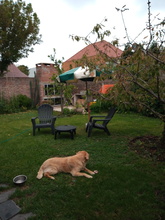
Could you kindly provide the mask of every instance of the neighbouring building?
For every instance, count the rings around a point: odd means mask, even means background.
[[[77,67],[77,61],[81,60],[83,56],[85,56],[89,58],[91,60],[95,60],[97,59],[99,63],[104,62],[106,62],[102,58],[105,53],[108,57],[115,58],[117,59],[118,58],[122,55],[123,51],[118,48],[114,46],[110,43],[104,40],[101,41],[97,42],[93,44],[91,44],[87,46],[74,55],[70,58],[64,62],[63,63],[63,67],[64,71],[68,71],[70,69]]]
[[[10,64],[8,67],[8,71],[6,71],[3,77],[0,77],[0,96],[8,99],[14,95],[18,95],[21,94],[25,95],[29,97],[31,96],[30,93],[30,84],[31,78],[30,78],[19,70],[14,64]]]
[[[54,64],[46,63],[39,63],[37,64],[36,65],[36,72],[35,76],[38,82],[39,86],[39,94],[40,98],[39,99],[39,103],[40,103],[44,102],[48,100],[51,101],[52,104],[55,105],[60,103],[60,96],[58,95],[56,95],[55,90],[52,79],[51,79],[53,75],[57,76],[58,74],[58,73],[55,67],[54,68]]]
[[[53,75],[58,75],[57,71],[53,64],[49,63],[38,63],[29,77],[23,73],[13,64],[9,65],[8,70],[3,77],[0,77],[0,95],[6,98],[10,98],[14,95],[22,94],[34,99],[36,104],[40,104],[47,101],[51,99],[53,105],[60,104],[60,97],[56,94],[52,79],[51,79]],[[64,72],[77,66],[78,65],[76,61],[79,61],[84,55],[91,59],[99,58],[99,62],[104,62],[100,54],[97,49],[99,49],[103,54],[106,53],[110,57],[117,59],[121,56],[122,52],[121,50],[115,47],[111,44],[105,41],[101,41],[94,44],[89,45],[81,50],[63,63]],[[81,100],[85,90],[85,83],[80,80],[75,84],[75,87],[73,97],[73,104],[75,104],[79,98]],[[103,85],[111,84],[115,83],[111,80],[104,80],[106,81],[92,82],[88,82],[88,88],[98,92]]]
[[[64,62],[63,61],[63,66],[64,72],[76,67],[80,66],[82,62],[82,66],[83,65],[85,60],[82,60],[83,57],[87,57],[89,60],[95,62],[97,65],[97,61],[100,64],[105,64],[104,55],[105,55],[111,58],[118,60],[121,56],[123,52],[123,51],[104,40],[102,41],[98,42],[89,45],[84,48],[70,58]],[[85,89],[85,84],[83,81],[79,80],[76,84],[77,89],[74,90],[73,103],[80,102],[80,103],[84,100],[81,100],[83,96],[84,95],[82,95]],[[92,91],[99,92],[103,85],[113,85],[114,83],[114,81],[110,79],[106,79],[108,80],[93,82],[88,82],[88,88]]]

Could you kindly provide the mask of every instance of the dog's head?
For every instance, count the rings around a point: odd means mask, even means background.
[[[75,154],[78,155],[79,155],[83,157],[86,161],[89,160],[89,154],[85,151],[80,151]]]

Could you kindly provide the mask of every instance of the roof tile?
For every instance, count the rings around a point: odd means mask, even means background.
[[[19,70],[14,64],[10,64],[8,67],[8,69],[5,74],[4,77],[28,77],[28,76]]]
[[[72,57],[65,61],[66,62],[74,60],[78,60],[82,58],[84,54],[85,55],[88,57],[90,57],[98,55],[99,53],[96,48],[97,48],[108,55],[108,56],[113,58],[120,57],[123,52],[123,51],[118,48],[114,46],[108,42],[104,40],[103,41],[97,42],[93,44],[91,44],[87,46],[74,55]]]

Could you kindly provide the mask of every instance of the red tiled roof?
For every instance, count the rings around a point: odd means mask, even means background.
[[[28,76],[19,70],[14,64],[10,64],[8,67],[8,71],[4,74],[4,77],[28,77]]]
[[[108,56],[113,58],[120,57],[123,52],[123,51],[104,40],[99,42],[94,43],[95,47],[91,44],[87,46],[83,49],[77,53],[67,60],[65,62],[74,60],[78,60],[82,58],[84,54],[85,55],[87,55],[85,56],[90,57],[98,55],[100,53],[95,49],[97,48],[108,55]]]

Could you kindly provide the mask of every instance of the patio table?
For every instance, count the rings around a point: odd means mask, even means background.
[[[57,134],[59,134],[63,132],[69,132],[71,135],[71,139],[74,139],[74,134],[76,134],[76,127],[71,125],[63,125],[55,127],[55,131],[54,138],[55,140],[57,138]]]

